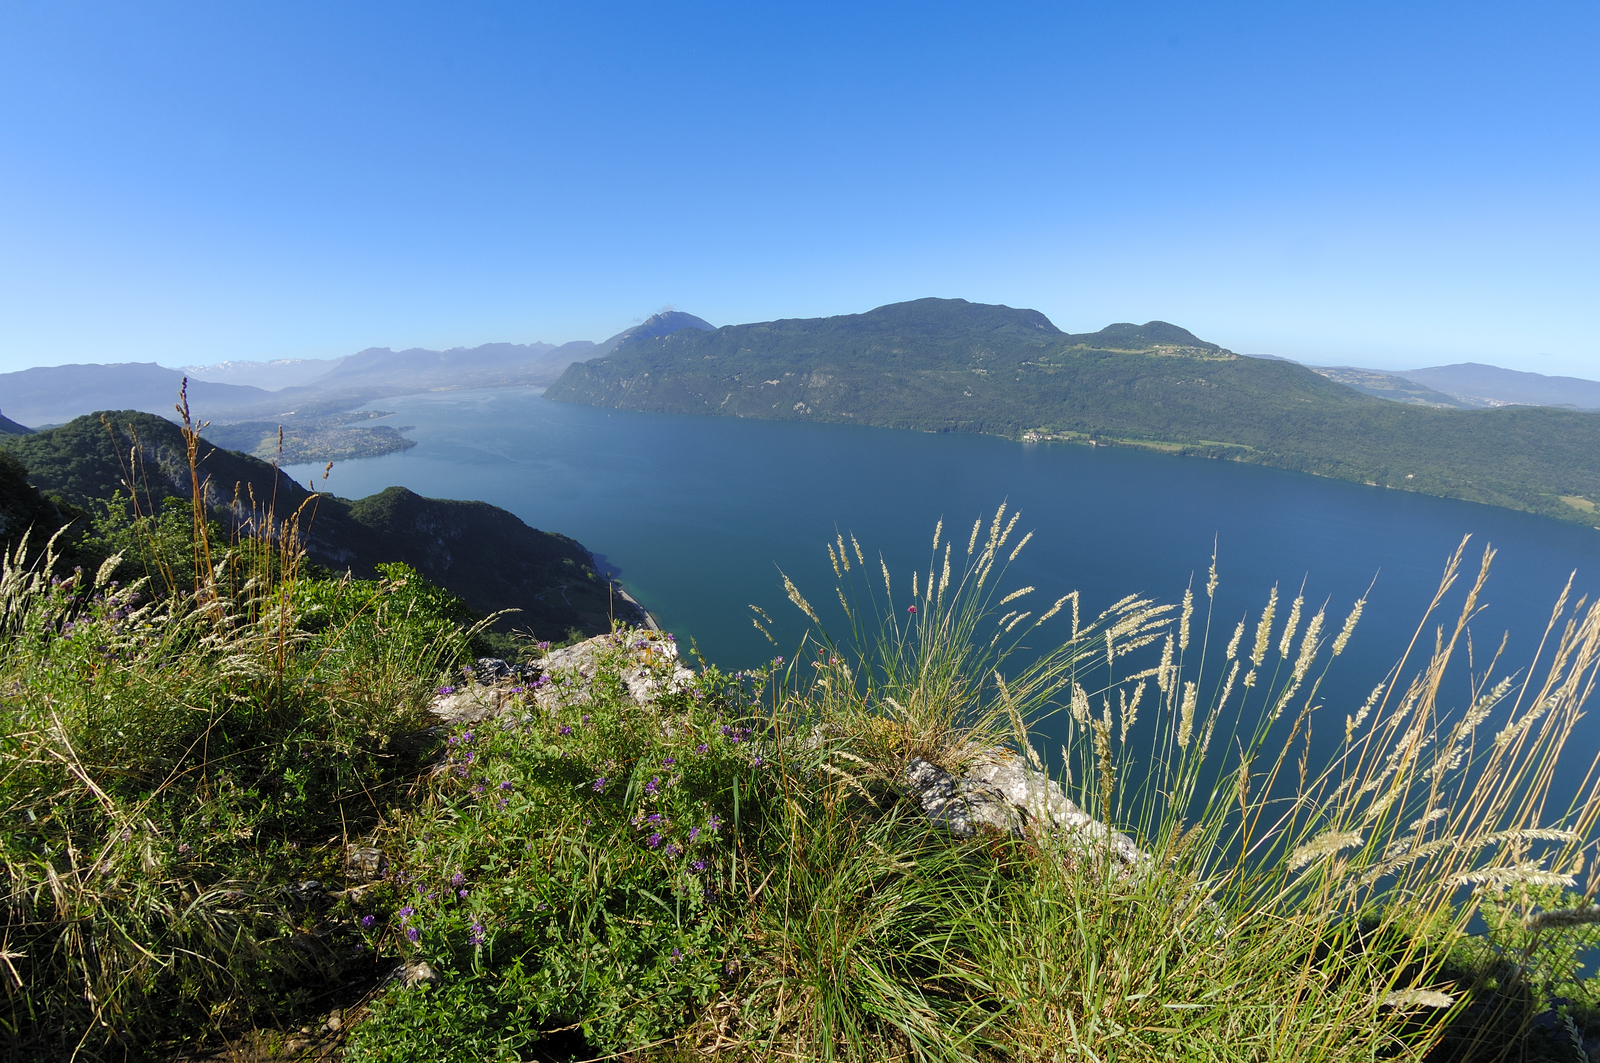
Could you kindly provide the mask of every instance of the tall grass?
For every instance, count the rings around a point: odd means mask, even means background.
[[[358,935],[339,932],[324,919],[322,891],[294,888],[305,879],[340,886],[343,842],[397,803],[431,746],[424,709],[433,683],[466,652],[466,636],[403,568],[379,582],[305,580],[298,515],[280,523],[268,506],[249,509],[222,542],[205,506],[196,501],[187,514],[188,587],[177,582],[170,523],[136,513],[119,534],[143,547],[153,572],[124,587],[114,577],[126,558],[115,553],[95,572],[58,573],[54,545],[30,567],[25,542],[0,564],[0,813],[0,983],[6,988],[0,1026],[14,1053],[42,1058],[119,1059],[151,1052],[241,1022],[293,1015],[328,980],[371,959],[357,954]],[[209,491],[194,461],[198,431],[185,421],[194,491],[203,500]]]

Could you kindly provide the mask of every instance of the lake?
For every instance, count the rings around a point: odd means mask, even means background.
[[[646,414],[548,402],[536,388],[440,392],[383,401],[418,445],[404,452],[336,465],[325,487],[353,499],[397,483],[431,497],[483,500],[507,508],[535,527],[571,535],[589,548],[681,643],[727,669],[750,667],[776,652],[751,625],[747,605],[757,603],[799,635],[799,614],[785,599],[779,567],[821,608],[833,595],[826,545],[841,531],[886,558],[905,600],[913,567],[927,571],[933,526],[940,517],[964,541],[973,520],[1006,502],[1023,514],[1016,534],[1035,533],[1006,580],[1049,600],[1078,588],[1089,616],[1130,592],[1177,601],[1191,578],[1202,588],[1215,541],[1222,584],[1217,594],[1218,638],[1225,639],[1247,609],[1258,613],[1273,583],[1287,601],[1304,582],[1308,607],[1327,600],[1334,627],[1370,584],[1369,604],[1353,641],[1326,684],[1328,710],[1339,719],[1373,687],[1408,642],[1451,551],[1470,532],[1473,563],[1486,542],[1498,549],[1485,612],[1473,626],[1479,649],[1511,631],[1506,661],[1526,666],[1565,580],[1576,569],[1578,593],[1600,593],[1600,530],[1506,510],[1233,463],[1072,444],[1025,444],[978,435],[921,433],[854,426]],[[1586,766],[1600,742],[1593,720],[1585,722],[1568,767]],[[321,466],[286,469],[303,483],[321,477]],[[1446,701],[1466,700],[1464,679]]]

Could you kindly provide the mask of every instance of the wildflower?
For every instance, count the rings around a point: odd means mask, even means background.
[[[593,784],[592,789],[598,793],[603,793],[607,783],[607,778],[603,776],[597,779]]]
[[[672,858],[678,857],[682,851],[676,842],[667,844],[663,851],[668,856]]]
[[[481,924],[474,922],[471,926],[469,932],[469,943],[475,947],[480,946],[485,942],[486,936],[485,928]]]
[[[406,931],[406,936],[409,941],[416,944],[420,939],[420,931],[414,927],[409,927]]]
[[[369,914],[363,916],[359,922],[363,930],[371,930],[374,926],[376,921],[373,915]]]
[[[719,817],[713,814],[708,819],[706,823],[706,827],[709,831],[716,832],[722,823]]]
[[[466,899],[469,895],[469,891],[463,888],[458,891],[458,899]]]
[[[663,766],[671,766],[676,763],[675,758],[668,757],[663,760]]]
[[[908,607],[908,613],[915,615],[917,611],[916,605],[912,605]]]
[[[442,696],[447,696],[455,693],[456,688],[452,686],[446,685],[438,688],[438,694]]]
[[[653,813],[647,817],[647,821],[653,824],[659,824],[663,822],[663,817],[661,813]]]
[[[709,751],[708,744],[702,743],[696,747],[696,752],[702,755],[706,755]]]
[[[663,836],[658,832],[653,832],[647,839],[647,845],[651,848],[655,848],[659,846]]]
[[[659,776],[650,778],[652,779],[645,785],[645,792],[652,795],[656,794],[658,790],[660,781]]]
[[[452,886],[459,887],[464,883],[464,874],[460,871],[458,871],[453,874],[451,881]]]
[[[505,791],[513,789],[513,783],[508,780],[500,782],[499,787],[500,790]]]
[[[693,827],[688,834],[688,840],[691,845],[697,840],[701,830],[699,827]]]
[[[558,734],[561,736],[569,736],[572,732],[572,727],[565,725],[561,725],[558,729]]]
[[[706,866],[706,861],[702,859],[698,859],[691,864],[691,867],[694,871],[699,872],[704,871]]]
[[[401,920],[404,921],[408,920],[415,912],[415,908],[408,905],[400,909],[398,913]]]
[[[676,963],[682,955],[681,949],[673,948],[669,956],[669,962]]]

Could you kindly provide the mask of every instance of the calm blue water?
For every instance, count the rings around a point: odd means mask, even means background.
[[[692,638],[707,658],[730,669],[751,666],[775,652],[749,624],[749,602],[794,622],[778,573],[780,565],[819,607],[830,598],[833,578],[824,546],[840,529],[887,558],[903,595],[913,566],[926,571],[933,524],[942,516],[963,540],[973,520],[1009,500],[1035,538],[1013,567],[1010,583],[1036,585],[1041,599],[1080,589],[1088,616],[1133,591],[1177,600],[1192,575],[1201,587],[1215,540],[1219,558],[1218,626],[1224,641],[1246,609],[1259,610],[1274,582],[1290,599],[1303,580],[1308,604],[1328,600],[1335,630],[1352,601],[1373,584],[1365,619],[1326,689],[1335,720],[1364,697],[1406,645],[1447,557],[1464,534],[1473,534],[1472,558],[1489,542],[1499,551],[1487,595],[1489,608],[1473,627],[1480,648],[1512,632],[1506,660],[1521,665],[1530,657],[1558,592],[1574,569],[1579,593],[1600,593],[1600,530],[1508,511],[1237,464],[1063,444],[1025,445],[985,436],[928,434],[858,427],[630,413],[545,401],[537,388],[434,393],[384,401],[419,444],[407,452],[335,465],[327,489],[355,499],[398,483],[427,496],[485,500],[512,511],[533,526],[574,536],[619,571],[621,581],[686,647]],[[1586,722],[1587,736],[1571,759],[1586,764],[1600,742],[1600,730]],[[322,472],[307,465],[286,470],[303,482]]]

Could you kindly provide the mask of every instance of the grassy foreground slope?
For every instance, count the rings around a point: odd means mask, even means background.
[[[266,461],[199,442],[198,471],[209,510],[226,525],[237,525],[271,503],[279,522],[299,514],[308,557],[331,570],[371,579],[385,562],[403,562],[454,593],[479,612],[518,609],[501,626],[531,629],[541,638],[563,640],[573,628],[588,635],[610,630],[612,613],[622,619],[637,619],[626,603],[613,604],[586,548],[567,536],[531,528],[513,514],[482,502],[429,499],[397,486],[358,502],[311,492]],[[93,515],[120,489],[126,497],[130,470],[143,513],[158,512],[166,499],[189,499],[193,489],[181,428],[161,418],[132,410],[81,417],[57,429],[4,437],[0,453],[20,461],[34,487]]]
[[[1230,459],[1518,509],[1593,524],[1600,488],[1600,415],[1545,408],[1454,410],[1401,405],[1355,392],[1298,364],[1239,356],[1164,322],[1113,325],[1093,334],[1064,334],[1038,311],[940,299],[924,299],[834,318],[782,320],[631,340],[606,358],[572,365],[546,395],[560,401],[660,412],[855,423],[935,431],[972,431],[1022,438],[1061,438],[1141,446],[1188,455]]]

